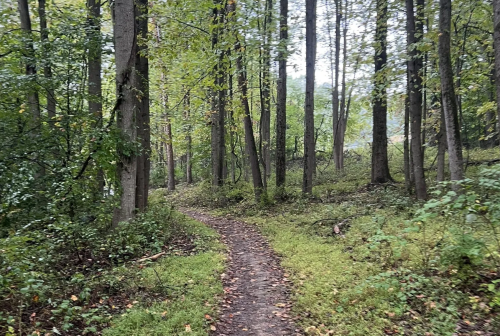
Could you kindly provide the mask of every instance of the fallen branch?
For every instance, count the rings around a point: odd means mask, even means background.
[[[149,257],[146,257],[136,260],[136,262],[143,262],[149,260],[154,261],[158,259],[160,257],[166,254],[166,252],[162,252],[160,253],[159,253]]]

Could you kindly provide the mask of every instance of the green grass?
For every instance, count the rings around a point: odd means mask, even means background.
[[[462,229],[460,215],[448,218],[438,216],[423,223],[411,221],[423,204],[406,195],[404,184],[370,190],[365,187],[369,180],[369,158],[365,155],[360,159],[348,162],[346,172],[338,173],[331,167],[320,165],[314,189],[315,203],[301,196],[300,191],[302,174],[300,169],[289,170],[287,177],[287,192],[289,197],[287,203],[254,204],[251,197],[240,200],[227,195],[247,195],[252,191],[248,184],[225,188],[217,193],[207,193],[207,185],[190,187],[170,196],[177,203],[196,205],[196,200],[201,200],[206,209],[217,215],[229,213],[258,226],[282,259],[282,263],[292,282],[293,313],[298,317],[297,322],[310,335],[385,335],[389,333],[411,335],[452,335],[461,318],[475,324],[490,319],[489,331],[500,327],[498,315],[487,306],[492,300],[481,287],[492,267],[491,258],[472,270],[446,259],[446,248],[457,248],[457,241],[448,228]],[[403,181],[401,158],[398,151],[391,151],[391,171],[396,180]],[[498,148],[486,151],[474,150],[469,152],[470,160],[483,160],[498,157]],[[487,228],[477,227],[476,237],[490,244],[493,240]],[[350,219],[348,228],[342,227],[343,238],[333,234],[333,226],[346,218]],[[480,176],[481,167],[469,166],[466,175],[472,178]],[[426,151],[427,168],[435,157],[434,147]],[[430,188],[434,187],[435,172],[429,170],[427,182]],[[480,236],[489,235],[489,240]]]
[[[186,219],[186,227],[190,233],[203,238],[203,252],[186,256],[171,256],[165,257],[145,268],[139,273],[137,280],[148,295],[138,297],[135,304],[125,312],[111,320],[111,326],[102,333],[106,336],[115,336],[194,335],[207,335],[212,320],[206,318],[206,314],[213,318],[217,317],[217,302],[223,291],[219,275],[223,272],[224,264],[223,247],[218,241],[215,231],[194,220]],[[123,274],[127,276],[127,271],[123,270]],[[163,298],[159,301],[157,297]]]

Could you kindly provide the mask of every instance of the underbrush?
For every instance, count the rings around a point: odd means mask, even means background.
[[[293,282],[294,311],[298,322],[307,333],[313,335],[498,335],[500,322],[500,166],[470,165],[467,170],[468,179],[461,182],[461,193],[455,193],[449,184],[433,184],[434,173],[429,170],[430,200],[425,203],[418,202],[406,192],[404,184],[396,183],[380,186],[369,185],[369,162],[363,157],[357,157],[346,164],[346,172],[336,173],[331,167],[319,166],[312,197],[303,197],[300,193],[300,169],[287,171],[287,186],[284,201],[264,205],[251,202],[253,197],[220,205],[212,199],[213,194],[197,186],[188,188],[189,205],[182,198],[169,195],[178,203],[193,206],[203,206],[218,215],[230,213],[258,226],[269,239],[273,247],[282,257],[282,263]],[[492,151],[471,151],[468,156],[472,162],[499,156],[496,149]],[[402,173],[393,168],[397,163],[392,162],[393,177],[402,181]],[[426,153],[428,162],[432,162],[435,154],[431,148]],[[194,200],[199,199],[202,192],[204,201],[198,204]],[[271,200],[274,192],[272,188],[269,192]]]
[[[121,223],[116,229],[110,230],[108,222],[92,219],[84,223],[59,220],[41,228],[25,227],[12,232],[0,241],[0,335],[41,335],[48,333],[55,335],[91,335],[98,334],[111,323],[119,331],[123,323],[113,318],[116,314],[134,314],[148,308],[164,304],[170,307],[178,306],[179,312],[192,317],[186,318],[182,325],[182,331],[189,323],[198,329],[211,309],[207,304],[222,290],[215,273],[221,271],[222,263],[218,238],[214,231],[197,222],[187,220],[166,203],[162,191],[155,191],[150,197],[150,207],[147,211],[128,223]],[[181,318],[175,314],[160,317],[178,332]],[[156,263],[136,260],[163,252],[167,256]],[[117,334],[111,329],[104,334],[112,335]],[[182,295],[185,299],[182,304],[177,303]],[[126,335],[135,335],[131,328]]]

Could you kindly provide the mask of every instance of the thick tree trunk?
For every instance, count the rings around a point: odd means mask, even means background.
[[[54,123],[54,119],[56,115],[56,104],[55,95],[51,80],[52,78],[52,71],[48,57],[44,61],[44,76],[47,80],[46,86],[47,98],[47,105],[46,107],[50,125]],[[38,0],[38,9],[40,24],[41,39],[43,51],[44,55],[48,56],[51,53],[48,49],[49,42],[48,38],[49,34],[48,33],[46,13],[46,0]]]
[[[147,55],[147,45],[143,42],[138,47],[138,55],[136,59],[136,70],[138,74],[137,81],[137,93],[139,96],[139,109],[136,114],[137,132],[141,147],[141,151],[137,158],[136,204],[136,208],[142,211],[147,207],[148,201],[150,163],[150,154],[151,150],[150,139],[149,91],[149,65]],[[146,41],[148,34],[148,0],[136,0],[136,20],[137,34],[141,37],[141,41]]]
[[[137,127],[136,120],[140,104],[138,100],[136,91],[139,79],[135,68],[138,56],[137,35],[134,0],[116,0],[114,4],[114,30],[117,96],[117,123],[124,145],[118,147],[119,160],[117,170],[121,188],[120,206],[115,211],[113,219],[113,227],[117,226],[119,222],[129,220],[135,216],[136,202],[137,159],[136,152],[123,148],[137,142]]]
[[[454,88],[452,64],[451,63],[450,39],[451,19],[451,0],[440,0],[439,25],[440,34],[439,35],[439,68],[441,80],[442,104],[443,104],[448,148],[451,180],[454,181],[463,179],[463,158],[458,115],[457,102]]]
[[[36,66],[35,53],[33,45],[31,22],[29,10],[28,0],[18,0],[18,9],[20,16],[21,28],[26,37],[25,50],[26,48],[26,74],[30,80],[30,86],[28,93],[27,101],[29,110],[33,119],[33,124],[38,125],[41,115],[40,111],[38,91],[35,86],[36,84]]]
[[[492,0],[493,4],[494,24],[494,35],[493,33],[494,41],[495,65],[495,75],[496,91],[497,113],[497,129],[500,133],[500,0]],[[500,141],[500,136],[498,138]]]
[[[102,82],[101,78],[102,58],[102,43],[100,23],[101,13],[100,14],[101,8],[100,0],[87,0],[87,6],[89,19],[88,20],[89,29],[88,30],[89,43],[88,58],[88,92],[89,112],[96,121],[95,127],[102,127]],[[98,169],[97,178],[98,189],[101,195],[104,193],[104,174],[102,169]],[[54,117],[55,115],[55,99],[54,101]]]
[[[286,174],[286,113],[287,85],[287,64],[288,24],[288,0],[280,0],[280,47],[278,52],[279,68],[279,76],[277,84],[277,99],[276,122],[276,186],[279,188],[285,186]]]
[[[317,0],[306,0],[306,80],[305,111],[304,154],[303,184],[302,187],[302,193],[312,194],[312,189],[313,177],[316,165],[315,158],[314,115],[314,95],[315,73],[316,47],[316,10]]]
[[[418,21],[415,23],[414,5],[413,0],[406,0],[407,24],[407,34],[408,54],[409,60],[407,63],[408,67],[409,107],[411,138],[411,147],[415,184],[416,195],[418,199],[427,199],[427,188],[426,186],[423,163],[424,164],[421,139],[422,129],[422,108],[423,104],[422,97],[422,56],[416,45],[422,41],[423,28],[422,17],[423,10],[420,3],[417,7],[417,15]]]
[[[248,152],[248,156],[250,163],[256,203],[260,201],[264,190],[258,157],[255,139],[254,136],[252,123],[248,101],[248,91],[246,74],[246,70],[243,65],[243,50],[238,39],[235,46],[235,50],[238,55],[236,61],[238,76],[238,83],[241,94],[241,100],[244,112],[244,126],[246,147]]]
[[[376,4],[377,8],[377,14],[375,40],[376,44],[375,51],[375,71],[374,82],[373,105],[373,132],[372,155],[372,164],[371,183],[386,183],[392,180],[389,170],[388,161],[387,142],[387,85],[388,85],[386,72],[387,56],[387,27],[388,21],[387,0],[377,0]]]

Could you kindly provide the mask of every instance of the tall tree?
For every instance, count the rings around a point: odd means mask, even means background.
[[[305,125],[304,138],[304,158],[303,181],[302,189],[303,193],[312,194],[312,189],[313,177],[316,165],[315,158],[314,113],[314,96],[315,74],[316,48],[316,14],[317,0],[306,0],[306,83],[305,106],[305,114],[304,121]]]
[[[463,158],[458,115],[457,101],[455,93],[453,77],[453,72],[451,60],[450,37],[452,9],[451,4],[451,0],[440,0],[439,21],[439,67],[441,83],[442,100],[446,130],[449,158],[449,163],[451,180],[459,180],[463,179]]]
[[[28,102],[28,108],[31,113],[34,123],[37,125],[41,116],[40,109],[38,91],[36,87],[36,69],[35,52],[33,44],[32,28],[29,10],[28,0],[18,0],[18,10],[20,15],[21,29],[26,37],[25,47],[26,53],[25,58],[26,74],[30,80],[30,87],[28,91],[27,104]]]
[[[148,76],[143,72],[147,69],[141,66],[139,60],[138,34],[142,30],[138,27],[137,12],[134,0],[115,0],[114,5],[114,30],[116,74],[117,100],[115,108],[117,113],[117,125],[119,129],[121,138],[118,148],[119,160],[117,167],[119,181],[121,186],[120,205],[115,211],[113,219],[113,227],[117,226],[119,222],[129,220],[135,216],[136,205],[137,173],[137,150],[134,146],[137,140],[137,128],[144,126],[138,122],[138,118],[142,118],[142,100],[147,91],[141,91],[144,87],[141,81]]]
[[[287,57],[288,29],[288,0],[280,0],[280,43],[278,52],[279,68],[279,75],[277,83],[277,98],[276,121],[276,186],[279,188],[284,186],[286,178],[286,109],[287,87]]]
[[[334,148],[333,146],[334,159],[337,170],[338,166],[337,148],[336,144],[338,144],[340,132],[339,131],[339,109],[340,105],[339,100],[339,78],[340,70],[339,72],[340,56],[341,34],[342,8],[342,0],[335,0],[335,9],[336,13],[335,18],[335,48],[335,56],[331,58],[332,84],[333,88],[332,93],[332,104],[333,126],[333,130]],[[331,34],[330,29],[328,25],[330,39],[331,41]],[[332,52],[332,46],[331,49]]]
[[[102,49],[101,26],[100,17],[101,19],[101,0],[87,0],[88,18],[89,43],[88,54],[88,76],[89,112],[96,121],[96,127],[102,127],[102,120],[103,116],[102,109],[102,81],[101,77],[102,63]],[[102,169],[99,169],[97,178],[98,182],[98,189],[102,195],[104,188],[104,175]],[[50,68],[46,71],[43,72],[51,72]],[[50,92],[47,93],[50,97]]]
[[[139,100],[139,109],[136,114],[137,136],[140,143],[140,152],[137,158],[136,204],[137,208],[142,211],[147,207],[149,186],[150,156],[151,149],[150,140],[150,125],[149,102],[149,64],[147,54],[147,46],[146,42],[148,34],[148,0],[136,0],[135,3],[137,35],[139,40],[137,47],[137,55],[135,68],[137,72],[137,93]]]
[[[192,129],[190,117],[191,117],[191,110],[190,95],[189,91],[185,93],[184,100],[184,118],[187,124],[186,131],[186,147],[187,145],[186,152],[186,181],[189,185],[193,182],[192,175],[192,140],[191,129]]]
[[[374,57],[375,68],[373,98],[373,129],[372,152],[372,160],[371,183],[386,183],[392,180],[389,170],[388,161],[387,142],[387,84],[388,78],[386,69],[387,61],[387,33],[388,17],[387,0],[376,0],[376,10],[377,16],[376,21],[375,44],[375,59]]]
[[[415,20],[415,12],[413,0],[406,0],[407,24],[408,63],[407,61],[409,103],[408,110],[410,118],[411,140],[411,147],[416,195],[418,199],[427,199],[427,190],[423,166],[424,162],[421,138],[422,128],[422,109],[423,105],[422,94],[422,56],[418,49],[418,45],[422,41],[423,35],[423,7],[424,5],[422,0],[417,0],[417,20]]]
[[[500,133],[500,0],[492,0],[493,6],[493,12],[494,26],[493,24],[494,31],[493,35],[494,39],[494,53],[495,57],[494,68],[495,69],[494,73],[496,88],[496,97],[497,109],[496,107],[497,115],[497,129]]]
[[[264,177],[263,179],[265,188],[267,184],[267,179],[271,173],[271,156],[270,149],[271,133],[270,129],[271,125],[271,113],[270,88],[271,50],[273,6],[273,0],[266,0],[265,5],[265,12],[263,28],[263,33],[264,44],[262,61],[263,65],[262,70],[261,93],[261,115],[260,124],[261,136],[260,143]]]
[[[226,9],[224,4],[225,0],[214,0],[212,16],[212,49],[216,56],[217,60],[213,70],[214,76],[214,87],[212,91],[212,105],[211,128],[211,142],[212,174],[212,185],[219,186],[224,183],[225,149],[225,106],[226,102],[225,91],[225,64],[226,52],[223,41],[224,26],[225,20],[225,13]]]
[[[49,37],[49,31],[47,26],[46,7],[46,0],[38,0],[38,9],[40,24],[40,30],[42,46],[43,47],[44,63],[43,72],[44,70],[44,76],[47,80],[46,87],[47,99],[47,103],[46,107],[49,119],[49,122],[53,123],[53,119],[56,115],[56,104],[55,93],[51,82],[52,76],[52,69],[50,63]]]

